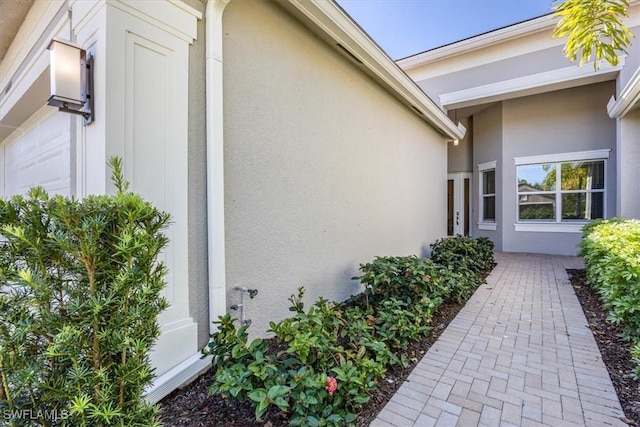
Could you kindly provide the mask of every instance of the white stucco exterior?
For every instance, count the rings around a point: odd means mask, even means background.
[[[555,220],[519,220],[518,184],[516,159],[528,156],[540,156],[551,163],[569,153],[588,157],[594,152],[601,153],[606,166],[603,210],[605,217],[622,216],[638,218],[640,214],[637,191],[632,182],[638,182],[638,155],[640,151],[637,110],[640,103],[640,51],[634,43],[616,66],[603,63],[596,71],[590,63],[581,68],[568,62],[562,51],[564,40],[551,38],[557,17],[548,15],[410,57],[397,62],[426,93],[438,101],[451,117],[470,123],[470,130],[462,144],[449,147],[449,172],[473,172],[472,235],[491,237],[498,250],[574,255],[584,221],[564,221],[556,210]],[[481,176],[477,166],[487,162],[496,162],[496,219],[489,224],[482,223],[480,209]],[[627,23],[637,35],[640,30],[640,3],[634,2],[630,8]],[[555,205],[561,203],[559,194]]]
[[[0,65],[0,197],[23,192],[32,185],[43,184],[50,191],[77,197],[113,192],[107,161],[113,155],[122,157],[131,188],[173,216],[167,234],[171,242],[161,258],[170,267],[164,294],[172,306],[160,316],[161,335],[151,357],[158,376],[147,396],[150,401],[157,401],[209,365],[198,353],[207,340],[212,321],[238,300],[235,284],[258,288],[258,297],[248,302],[246,315],[254,320],[253,335],[264,335],[269,322],[287,315],[287,297],[300,285],[306,286],[309,302],[319,296],[339,300],[360,289],[350,277],[357,274],[358,264],[379,255],[423,254],[433,240],[445,234],[446,142],[464,137],[466,130],[449,119],[335,4],[323,0],[268,2],[173,0],[145,1],[123,0],[62,0],[34,2]],[[94,56],[94,121],[85,127],[80,119],[44,106],[49,95],[47,43],[55,36],[77,43]]]
[[[305,286],[308,305],[320,296],[339,301],[360,290],[359,283],[349,279],[358,275],[358,265],[380,254],[401,255],[424,253],[431,242],[444,235],[446,156],[446,140],[338,53],[280,10],[277,5],[267,3],[231,2],[224,14],[225,209],[227,294],[230,303],[239,303],[239,293],[232,288],[237,285],[260,289],[257,298],[247,301],[247,316],[252,319],[252,333],[263,335],[269,322],[289,315],[287,298],[300,286]]]

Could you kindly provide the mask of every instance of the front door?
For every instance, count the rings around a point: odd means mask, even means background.
[[[462,235],[469,235],[470,231],[471,181],[472,174],[469,172],[448,173],[447,190],[447,234],[451,236],[459,234]]]

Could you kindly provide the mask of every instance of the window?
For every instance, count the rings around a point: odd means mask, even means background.
[[[516,159],[517,190],[518,200],[517,218],[519,222],[558,223],[582,222],[605,217],[605,172],[606,162],[605,158],[598,159],[594,157],[605,154],[608,158],[608,149],[596,152],[570,153],[575,155],[559,155],[563,161],[545,161],[540,163],[522,164],[517,163],[527,163],[522,159]],[[571,157],[579,157],[582,153],[586,159],[571,160]],[[539,156],[538,160],[547,160],[553,156]]]
[[[494,161],[478,165],[480,189],[479,190],[479,228],[484,229],[495,230],[496,216],[496,162]]]

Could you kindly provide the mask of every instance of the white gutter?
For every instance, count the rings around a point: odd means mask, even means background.
[[[638,67],[626,86],[620,93],[616,101],[615,95],[611,98],[607,106],[608,115],[612,118],[619,118],[623,117],[633,109],[640,105],[640,67]]]
[[[224,209],[224,171],[223,150],[224,146],[223,107],[223,65],[222,60],[223,40],[222,16],[226,6],[230,0],[208,0],[205,11],[206,21],[205,39],[206,49],[206,138],[207,205],[207,231],[209,308],[209,318],[211,323],[226,312],[225,238]],[[215,331],[213,326],[210,322],[210,332]]]

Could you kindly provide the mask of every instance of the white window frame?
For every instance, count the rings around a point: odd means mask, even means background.
[[[608,160],[610,155],[610,149],[601,149],[588,151],[563,153],[522,157],[515,157],[514,161],[516,169],[515,190],[516,197],[515,200],[516,223],[514,225],[515,231],[530,232],[548,232],[571,233],[581,233],[583,226],[590,221],[562,222],[561,213],[557,212],[562,209],[560,204],[556,204],[556,214],[553,222],[546,221],[542,222],[529,221],[521,222],[518,217],[519,207],[517,172],[517,166],[525,165],[546,164],[560,164],[568,162],[598,160],[604,161],[604,170],[605,184],[603,194],[603,217],[607,219],[607,196],[609,183],[607,177]],[[561,190],[556,189],[557,192]]]
[[[484,209],[484,199],[486,195],[483,194],[483,173],[493,170],[495,175],[496,172],[497,160],[483,163],[477,165],[478,173],[478,190],[479,188],[478,207],[479,221],[477,225],[479,230],[483,230],[496,231],[497,226],[496,220],[485,220],[483,217]],[[493,195],[495,201],[497,201],[495,192]],[[495,208],[497,216],[497,203]]]

